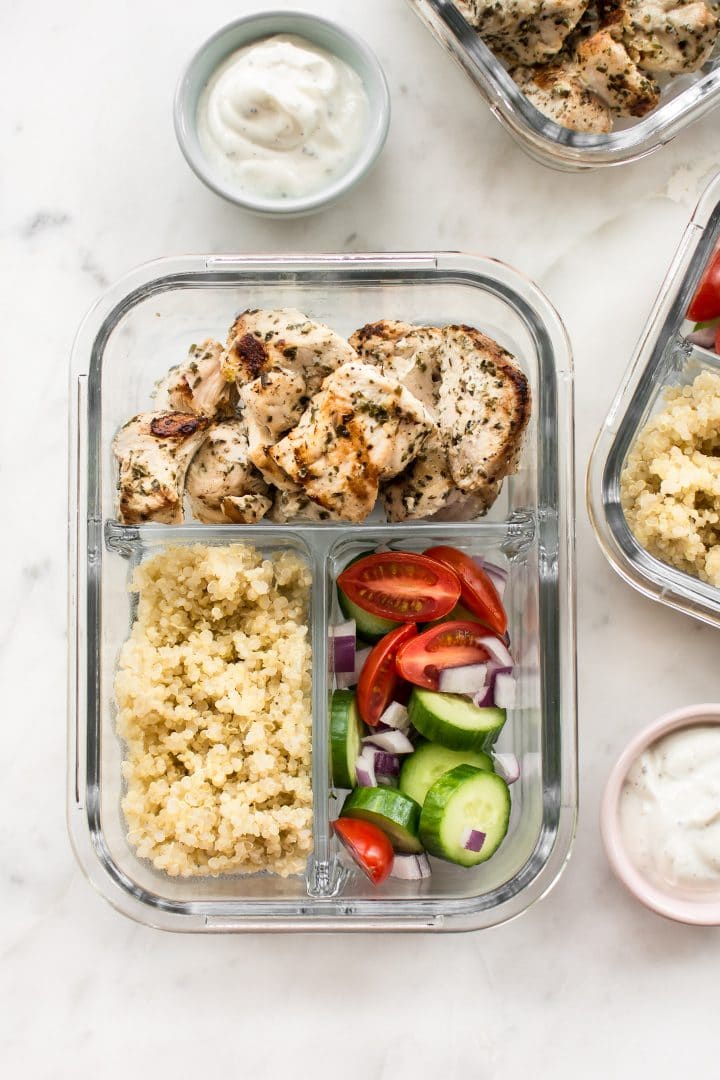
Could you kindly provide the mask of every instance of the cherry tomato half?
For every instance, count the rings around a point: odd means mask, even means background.
[[[487,629],[477,623],[457,621],[440,624],[425,631],[401,646],[396,657],[396,665],[399,674],[413,684],[433,690],[438,689],[440,671],[444,669],[485,662],[490,659],[490,653],[478,642],[487,635]]]
[[[687,314],[688,319],[697,322],[704,322],[720,316],[720,249],[714,253],[704,272],[697,290],[689,307]]]
[[[384,552],[368,556],[349,565],[338,577],[338,585],[353,603],[374,615],[402,622],[430,621],[446,614],[454,607],[460,597],[460,584],[454,573],[431,559],[419,554],[400,552]]]
[[[338,818],[333,824],[334,831],[358,866],[375,885],[381,884],[389,875],[392,869],[394,855],[392,845],[387,836],[374,824],[357,819],[347,818]]]
[[[460,582],[462,603],[477,618],[499,636],[503,636],[507,629],[507,616],[500,597],[494,584],[488,575],[465,553],[449,546],[438,546],[426,550],[425,555],[451,570],[455,573]]]
[[[399,683],[395,659],[398,648],[405,642],[417,636],[417,627],[413,624],[403,624],[383,637],[373,648],[363,666],[357,686],[357,700],[361,718],[370,727],[376,726],[382,714],[393,699]]]

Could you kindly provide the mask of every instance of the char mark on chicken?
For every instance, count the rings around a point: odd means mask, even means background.
[[[113,441],[113,452],[119,464],[119,516],[122,523],[133,524],[149,521],[177,524],[183,522],[183,498],[186,473],[192,459],[206,436],[209,419],[194,413],[166,412],[148,412],[139,414],[126,423],[117,433]]]

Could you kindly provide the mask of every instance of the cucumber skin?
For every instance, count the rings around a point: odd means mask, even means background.
[[[372,822],[385,831],[396,850],[409,853],[420,853],[423,849],[418,837],[421,808],[413,799],[395,789],[383,787],[356,788],[346,798],[338,816],[343,817],[353,817]],[[406,839],[393,835],[391,831],[383,827],[383,820],[395,825],[407,835]],[[392,806],[393,816],[388,812]]]
[[[351,763],[348,759],[348,725],[354,722],[357,728],[357,748],[360,753],[362,728],[357,709],[356,694],[351,690],[335,690],[332,695],[331,706],[330,733],[332,778],[334,786],[351,790],[356,785],[355,759]],[[346,713],[350,713],[347,724],[343,723]]]
[[[373,644],[378,642],[387,634],[402,623],[379,617],[368,612],[353,603],[343,592],[339,586],[337,590],[340,608],[347,619],[355,619],[357,636]]]
[[[415,776],[415,772],[428,768],[424,764],[423,759],[432,756],[433,751],[448,752],[461,756],[465,755],[476,758],[483,757],[482,765],[478,760],[457,761],[445,769],[441,776],[462,764],[466,764],[484,771],[494,771],[492,757],[483,751],[456,751],[428,741],[424,741],[417,745],[413,754],[407,756],[401,768],[399,785],[402,792],[412,798],[422,806],[428,791],[432,784],[427,784],[422,799],[418,798],[419,791]],[[441,777],[437,775],[436,780]],[[425,782],[421,780],[420,785]]]
[[[487,752],[494,744],[506,720],[506,712],[497,708],[485,709],[477,709],[478,713],[492,713],[501,717],[500,722],[489,728],[477,730],[459,728],[436,716],[431,709],[427,707],[424,695],[431,695],[437,692],[414,688],[408,705],[410,721],[419,732],[430,741],[454,750],[467,750]],[[448,698],[457,697],[461,700],[458,695],[441,695]]]
[[[461,765],[443,776],[429,789],[421,814],[419,836],[428,853],[451,863],[466,867],[476,866],[490,858],[498,849],[507,834],[511,805],[508,785],[496,774],[465,765]],[[478,775],[492,778],[491,782],[500,792],[502,789],[506,805],[505,828],[494,844],[485,842],[480,852],[468,852],[460,858],[448,852],[442,840],[442,822],[449,803],[462,783],[475,779]]]

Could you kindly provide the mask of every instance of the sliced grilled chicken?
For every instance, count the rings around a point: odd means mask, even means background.
[[[511,355],[492,339],[473,328],[465,326],[445,327],[445,346],[442,357],[440,390],[437,408],[437,424],[445,437],[450,471],[455,483],[462,491],[486,497],[490,504],[497,482],[516,469],[524,434],[530,415],[530,391],[527,379]]]
[[[576,52],[576,65],[579,76],[589,89],[606,103],[620,116],[644,116],[658,104],[660,91],[658,85],[650,76],[643,73],[631,58],[624,44],[616,38],[610,29],[602,29],[580,43]]]
[[[462,326],[434,327],[410,327],[406,324],[386,322],[363,327],[350,338],[364,358],[374,360],[384,371],[404,369],[403,383],[418,377],[417,366],[421,365],[427,393],[432,396],[426,407],[438,426],[405,471],[393,482],[383,485],[383,501],[390,520],[444,516],[448,519],[472,512],[473,516],[486,511],[496,498],[503,478],[515,470],[530,412],[530,396],[527,380],[509,353],[477,330]]]
[[[388,520],[394,522],[432,518],[436,520],[471,520],[485,514],[499,493],[500,483],[484,484],[482,494],[468,494],[458,489],[450,471],[447,452],[437,432],[430,435],[421,453],[405,472],[392,481],[385,484],[381,490],[382,501]]]
[[[249,443],[249,459],[260,472],[268,483],[273,483],[280,487],[288,486],[287,478],[268,455],[268,449],[277,442],[296,425],[303,412],[299,405],[307,405],[306,384],[303,374],[282,369],[273,369],[240,387],[238,406],[247,428]]]
[[[506,58],[522,64],[542,64],[557,54],[585,11],[589,0],[454,0],[455,5],[491,48]]]
[[[395,379],[386,376],[369,365],[357,361],[343,365],[327,378],[295,429],[267,453],[294,484],[300,485],[311,500],[349,521],[362,521],[372,510],[377,498],[380,480],[394,476],[416,456],[433,427],[432,419],[420,403]]]
[[[356,359],[356,354],[347,341],[324,324],[309,319],[305,315],[294,308],[271,310],[256,309],[244,312],[234,322],[229,333],[227,347],[223,359],[223,372],[226,379],[242,385],[274,369],[281,369],[297,373],[303,377],[307,397],[312,396],[320,387],[325,377],[342,364]]]
[[[153,402],[156,409],[166,411],[194,412],[210,418],[228,415],[233,411],[234,387],[225,379],[222,370],[223,345],[211,339],[207,339],[201,345],[191,345],[187,359],[181,364],[171,369],[165,377],[156,384],[153,396]]]
[[[310,399],[319,389],[324,379],[341,364],[357,359],[355,352],[347,341],[325,325],[309,319],[300,311],[288,308],[273,310],[256,309],[244,312],[236,319],[230,331],[222,365],[225,378],[238,384],[241,408],[248,428],[251,460],[269,482],[283,486],[283,474],[274,465],[267,452],[268,448],[289,432],[298,423]]]
[[[718,16],[704,0],[620,0],[616,16],[622,31],[622,39],[631,58],[643,69],[650,72],[675,74],[693,72],[702,66],[710,56],[717,40],[720,24]]]
[[[119,463],[119,518],[125,525],[149,521],[177,524],[183,522],[183,497],[185,478],[190,462],[205,438],[209,420],[197,414],[172,411],[141,413],[130,420],[118,431],[113,441],[113,452]]]
[[[269,519],[277,523],[300,522],[316,522],[336,520],[340,520],[338,515],[312,501],[299,486],[292,489],[276,490],[272,507],[268,515]]]
[[[440,378],[440,354],[443,340],[441,331],[431,327],[418,327],[402,322],[384,320],[360,328],[348,339],[361,358],[380,367],[384,374],[398,379],[425,407],[432,416],[437,403]]]
[[[610,110],[582,81],[576,68],[569,62],[565,65],[558,63],[535,69],[522,68],[512,71],[513,77],[528,100],[545,116],[570,130],[595,133],[607,133],[611,131],[613,122]]]
[[[215,424],[208,432],[205,440],[193,459],[187,473],[186,488],[194,517],[204,523],[233,523],[252,524],[262,519],[273,503],[266,483],[249,461],[247,432],[242,420],[236,419]]]

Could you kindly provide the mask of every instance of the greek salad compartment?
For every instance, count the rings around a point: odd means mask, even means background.
[[[537,548],[532,527],[490,526],[470,533],[467,526],[440,530],[431,525],[413,528],[403,539],[378,534],[340,539],[330,551],[327,566],[329,712],[330,834],[334,839],[336,887],[343,900],[456,899],[474,908],[493,903],[529,863],[547,825],[545,800],[559,790],[558,762],[548,750],[543,722],[543,684],[548,674],[540,636]],[[462,576],[462,595],[455,596],[451,569]],[[406,622],[386,618],[393,608]]]
[[[706,190],[680,244],[628,370],[597,439],[589,465],[587,489],[590,516],[603,551],[617,572],[640,592],[714,625],[720,625],[720,534],[717,528],[720,494],[717,465],[720,423],[720,254],[720,178],[715,178]]]
[[[79,333],[74,352],[72,393],[71,620],[68,798],[71,837],[81,865],[96,888],[122,912],[150,925],[177,930],[477,929],[513,917],[546,892],[565,864],[574,831],[576,796],[574,667],[571,358],[561,322],[541,293],[521,275],[493,260],[449,254],[387,256],[185,257],[138,269],[100,302]],[[337,773],[337,705],[352,704],[355,671],[335,671],[367,647],[374,633],[361,604],[342,610],[337,581],[367,552],[413,560],[466,559],[483,597],[504,595],[491,626],[478,619],[477,602],[457,608],[469,636],[443,679],[443,692],[481,710],[482,726],[469,755],[435,731],[456,724],[422,704],[395,702],[395,723],[407,704],[427,749],[399,754],[400,731],[386,715],[365,756],[398,786],[377,784],[381,812],[392,800],[417,820],[435,782],[460,769],[461,794],[450,783],[421,842],[405,831],[405,851],[393,853],[394,875],[375,885],[352,858],[353,837],[340,838],[340,816],[362,823],[367,807],[338,813],[344,778]],[[302,375],[304,389],[293,424],[302,432],[306,409],[314,432],[331,415],[333,439],[321,438],[319,461],[282,486],[297,453],[281,458],[282,431],[264,442],[232,430],[253,417],[229,400],[228,356],[271,392],[281,370],[285,405]],[[421,471],[402,486],[420,451],[416,440],[402,441],[406,416],[412,433],[433,427],[418,403],[438,401],[432,375],[440,369],[455,401],[472,403],[473,385],[452,382],[455,356],[470,357],[494,395],[499,421],[486,431],[449,412],[448,465],[432,469],[434,510],[451,519],[430,521]],[[342,464],[387,443],[393,453],[347,483],[324,486]],[[497,480],[478,467],[470,437],[479,433]],[[454,564],[439,573],[456,591],[465,570]],[[345,423],[363,451],[344,460]],[[320,386],[311,382],[328,351],[334,359]],[[401,362],[411,352],[416,359],[415,384]],[[413,797],[399,791],[403,756],[406,776]],[[396,373],[409,381],[412,395],[396,387]],[[307,342],[310,337],[313,363],[302,369]],[[372,476],[383,468],[389,479],[378,488]],[[329,388],[344,402],[341,421]],[[226,352],[214,347],[230,328]],[[465,665],[465,644],[479,661]],[[429,611],[417,630],[433,629]],[[352,396],[361,375],[363,396]]]
[[[658,149],[718,104],[720,97],[720,24],[716,7],[709,1],[694,7],[689,20],[679,3],[676,10],[655,9],[639,0],[625,0],[612,6],[571,0],[528,19],[526,12],[508,5],[489,6],[473,0],[407,0],[421,20],[467,74],[500,122],[531,157],[546,165],[563,170],[576,170],[627,163]]]

